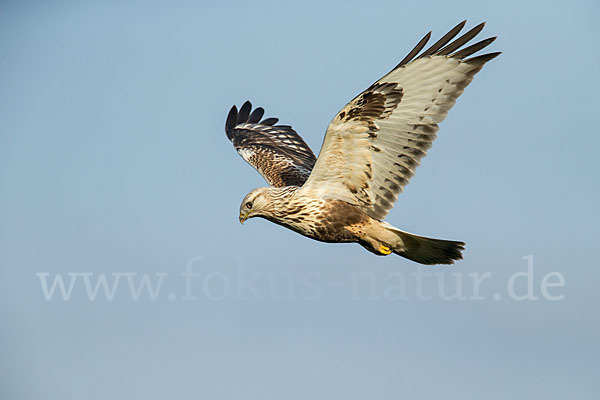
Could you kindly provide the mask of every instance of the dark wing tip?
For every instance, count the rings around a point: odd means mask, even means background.
[[[474,27],[458,38],[453,41],[452,40],[465,26],[467,20],[463,20],[429,48],[421,53],[421,52],[432,35],[430,31],[395,68],[401,67],[415,59],[430,56],[445,55],[463,60],[467,57],[486,47],[494,41],[496,37],[486,39],[462,49],[460,48],[469,42],[482,31],[486,23],[482,22]],[[500,54],[500,52],[486,54],[481,56],[471,58],[464,61],[479,61],[485,62],[490,60]]]
[[[409,53],[394,69],[398,68],[408,63],[409,62],[422,50],[429,40],[431,36],[432,32],[430,30],[418,43]]]
[[[495,58],[501,54],[503,53],[501,52],[491,52],[493,53],[489,53],[474,57],[464,60],[465,62],[476,63],[485,63]]]
[[[225,129],[227,136],[231,141],[232,138],[232,132],[235,127],[237,123],[237,119],[238,113],[237,106],[233,105],[229,112],[226,120]]]
[[[261,123],[259,124],[266,125],[272,126],[276,124],[279,120],[280,119],[276,118],[271,117],[263,120],[259,122]]]
[[[485,22],[482,22],[454,41],[449,44],[438,52],[439,55],[448,55],[457,50],[472,39],[479,34],[485,25]]]
[[[461,60],[466,58],[484,48],[496,40],[496,37],[491,37],[486,39],[482,40],[459,51],[450,55],[450,57],[456,58]]]
[[[251,101],[246,101],[241,107],[238,114],[237,120],[237,124],[240,124],[248,121],[248,120],[252,106],[253,105],[249,102]]]
[[[264,114],[264,110],[262,107],[258,107],[253,111],[252,112],[248,118],[247,122],[250,123],[259,123]]]
[[[247,123],[259,123],[263,125],[273,125],[278,122],[279,118],[267,118],[261,121],[264,115],[265,111],[263,107],[258,107],[252,111],[252,105],[250,101],[245,101],[238,111],[235,105],[230,109],[226,122],[226,132],[234,129],[236,125]]]
[[[422,58],[430,55],[437,54],[438,51],[455,37],[463,28],[466,23],[466,20],[464,20],[458,24],[453,28],[445,35],[429,48],[420,55],[419,58]]]
[[[231,108],[227,117],[225,127],[228,139],[233,140],[234,132],[236,126],[246,123],[266,125],[267,126],[273,126],[280,120],[277,118],[267,118],[261,121],[265,112],[261,106],[252,111],[252,105],[250,101],[245,101],[238,111],[235,105]]]

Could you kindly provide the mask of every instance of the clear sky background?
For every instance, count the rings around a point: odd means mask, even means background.
[[[85,2],[3,1],[0,6],[0,397],[4,399],[442,399],[600,399],[598,263],[599,133],[597,126],[600,58],[598,45],[600,8],[594,1],[544,2],[355,2],[131,2],[109,1]],[[357,245],[331,245],[309,240],[261,219],[238,224],[238,206],[247,191],[264,184],[261,177],[240,159],[223,133],[228,108],[248,99],[296,129],[318,153],[327,123],[346,102],[396,65],[429,29],[436,39],[466,17],[469,27],[488,21],[481,37],[498,36],[490,51],[504,51],[476,77],[442,124],[438,139],[386,220],[416,234],[466,241],[465,260],[450,267],[423,268],[400,257],[375,257]],[[93,283],[102,274],[129,273],[132,280],[166,274],[155,301],[145,292],[133,301],[124,277],[110,302],[101,291],[93,301],[88,298],[81,276],[67,301],[57,293],[47,302],[37,273],[47,273],[49,285],[57,274],[92,273]],[[528,270],[527,255],[533,255],[533,301],[511,299],[506,288],[511,275]],[[481,285],[481,300],[445,300],[438,295],[438,278],[452,294],[457,272],[467,297],[474,296],[468,273],[491,274]],[[558,271],[566,284],[548,290],[563,300],[547,301],[539,289],[544,275]],[[387,291],[399,272],[405,279],[406,299],[392,299]],[[415,272],[439,273],[423,282],[422,289],[432,300],[418,300]],[[187,296],[182,274],[194,256],[191,296]],[[519,295],[528,290],[523,276],[514,287]],[[351,278],[363,276],[354,291]]]

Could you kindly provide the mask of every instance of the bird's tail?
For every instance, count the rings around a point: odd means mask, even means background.
[[[397,240],[390,244],[394,253],[418,263],[429,265],[440,264],[452,264],[457,260],[462,259],[462,254],[465,244],[465,242],[436,239],[419,236],[400,230],[386,223],[387,231],[396,236]]]

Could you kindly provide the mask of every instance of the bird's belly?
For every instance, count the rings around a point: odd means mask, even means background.
[[[331,243],[352,242],[356,242],[357,239],[353,233],[340,226],[325,222],[326,223],[308,224],[286,224],[285,226],[292,230],[305,236],[319,241]]]
[[[287,216],[277,221],[273,221],[307,237],[324,242],[357,242],[358,240],[356,233],[346,228],[362,223],[368,223],[369,217],[357,208],[339,200],[330,200],[325,203],[319,213],[307,215],[299,215]]]

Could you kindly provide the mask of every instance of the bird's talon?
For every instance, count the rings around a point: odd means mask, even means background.
[[[380,245],[379,250],[379,252],[385,255],[388,255],[392,253],[391,248],[384,245]]]

